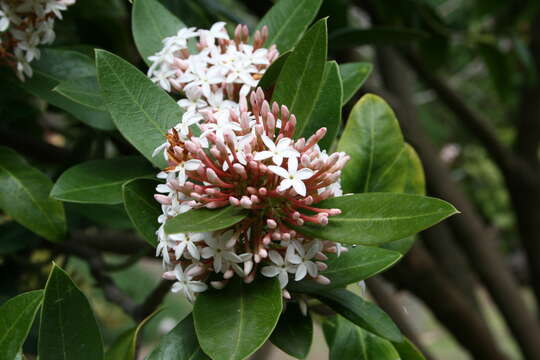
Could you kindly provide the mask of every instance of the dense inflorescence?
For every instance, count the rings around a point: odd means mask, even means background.
[[[54,23],[56,18],[62,19],[61,12],[66,10],[68,6],[74,4],[76,0],[0,0],[0,62],[7,64],[14,69],[21,80],[24,80],[25,76],[31,77],[33,73],[30,63],[35,59],[39,59],[40,55],[39,45],[50,44],[55,40]]]
[[[339,214],[341,210],[318,208],[316,204],[325,199],[342,195],[340,184],[341,170],[349,158],[345,153],[328,154],[319,148],[318,143],[326,134],[326,129],[322,128],[309,138],[293,139],[296,125],[296,117],[284,106],[268,102],[262,89],[251,90],[264,68],[251,75],[253,82],[216,83],[208,86],[184,75],[192,67],[197,68],[197,61],[204,61],[196,54],[186,57],[182,62],[190,64],[185,71],[168,80],[171,87],[184,93],[188,98],[178,101],[190,115],[169,131],[166,143],[156,149],[156,154],[162,150],[169,166],[157,176],[166,182],[158,185],[155,197],[162,205],[163,214],[159,219],[157,255],[162,256],[166,269],[164,278],[176,280],[172,291],[182,291],[192,301],[195,293],[206,290],[208,281],[215,288],[222,288],[230,278],[236,275],[248,282],[253,281],[257,273],[270,277],[277,276],[283,290],[292,276],[296,282],[307,277],[324,284],[330,281],[319,272],[326,269],[326,253],[334,253],[346,250],[336,243],[310,238],[299,233],[293,228],[308,223],[328,225],[328,217]],[[210,233],[189,233],[167,234],[163,228],[167,220],[180,214],[200,208],[218,209],[228,206],[241,208],[250,213],[248,217],[231,227]],[[243,45],[242,39],[248,40],[242,26],[237,27],[235,42],[225,38],[223,23],[218,23],[209,32],[199,31],[200,42],[198,47],[211,53],[213,48]],[[230,106],[216,107],[209,100],[216,96],[222,99],[230,87],[236,87],[235,97],[229,97]],[[265,33],[265,29],[254,38],[256,44],[264,44]],[[165,48],[171,47],[170,41],[165,39]],[[151,68],[150,75],[155,75],[155,69]],[[221,275],[210,278],[213,272]],[[290,296],[285,289],[284,297]],[[184,29],[184,33],[195,30]],[[177,79],[189,79],[184,82]]]

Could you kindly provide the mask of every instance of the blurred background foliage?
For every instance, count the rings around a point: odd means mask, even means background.
[[[530,342],[540,343],[532,279],[538,278],[537,270],[527,259],[536,259],[540,231],[531,226],[539,218],[538,151],[540,124],[539,74],[540,68],[540,1],[446,0],[325,0],[317,18],[328,16],[330,57],[340,62],[365,61],[374,63],[374,70],[367,83],[349,104],[353,104],[365,91],[379,93],[393,105],[404,128],[406,137],[417,149],[425,165],[429,193],[451,201],[464,212],[460,220],[422,236],[424,241],[387,277],[368,282],[369,292],[389,314],[397,311],[399,327],[409,327],[430,359],[537,359],[540,355],[531,353]],[[14,148],[30,162],[54,179],[67,168],[77,163],[114,154],[131,155],[134,151],[118,133],[89,126],[56,107],[32,96],[4,69],[0,70],[0,143]],[[134,323],[120,309],[108,303],[94,283],[86,262],[47,247],[42,240],[5,216],[0,221],[0,302],[21,292],[43,286],[52,259],[65,266],[91,300],[102,324],[106,343]],[[131,34],[130,3],[126,0],[79,0],[56,26],[57,39],[53,47],[67,48],[93,56],[93,48],[104,48],[125,58],[145,71],[144,63],[136,51]],[[251,28],[274,3],[269,0],[161,0],[164,4],[188,26],[207,27],[217,21],[248,24]],[[132,251],[129,241],[122,241],[114,251],[110,243],[100,245],[114,281],[139,303],[159,281],[160,262],[152,258],[151,249]],[[133,237],[130,222],[122,206],[72,204],[66,208],[70,228],[89,237],[106,231],[110,240]],[[151,343],[168,330],[190,310],[181,296],[167,296],[167,309],[147,326],[145,341]],[[462,324],[464,334],[473,334],[481,328],[487,332],[478,339],[466,340],[452,321],[459,322],[460,298],[471,310],[480,309],[478,317]],[[532,322],[524,325],[512,323],[517,308]],[[324,345],[313,347],[310,359],[324,358]],[[519,283],[519,293],[507,293],[507,302],[500,293]],[[441,308],[447,287],[452,287],[453,297]],[[487,257],[479,257],[481,247],[496,249]],[[26,345],[30,353],[35,346],[36,338],[31,336]],[[286,356],[273,349],[272,356],[278,360]],[[497,276],[504,278],[500,290],[495,283]],[[511,302],[522,297],[526,308]],[[392,300],[385,305],[384,294]]]

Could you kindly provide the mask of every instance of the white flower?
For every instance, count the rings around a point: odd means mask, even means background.
[[[283,162],[283,158],[288,158],[297,157],[301,155],[290,146],[292,142],[292,140],[288,138],[283,138],[279,140],[277,145],[267,136],[263,134],[261,137],[264,143],[269,150],[265,151],[258,152],[253,158],[258,161],[267,159],[271,157],[274,163],[278,166]]]
[[[201,255],[205,259],[213,258],[214,271],[218,273],[222,271],[225,272],[229,267],[231,263],[239,263],[243,262],[242,258],[237,255],[232,248],[228,248],[227,244],[230,240],[230,231],[220,236],[217,240],[216,238],[208,237],[205,241],[209,246],[202,249]]]
[[[187,176],[186,171],[195,171],[200,167],[202,163],[200,160],[196,159],[191,159],[189,160],[181,163],[175,167],[172,171],[176,173],[177,175],[177,180],[180,185],[184,185],[187,180]]]
[[[178,242],[173,248],[175,252],[175,256],[178,261],[181,258],[185,250],[186,250],[193,259],[200,260],[200,253],[198,247],[194,244],[201,241],[203,241],[206,235],[205,233],[181,233],[177,234],[173,234],[169,235],[169,239],[173,240]]]
[[[190,264],[184,271],[180,265],[175,266],[174,272],[178,281],[174,283],[171,290],[176,293],[182,291],[186,297],[190,302],[194,302],[194,294],[205,291],[207,289],[207,285],[201,281],[192,280],[192,276],[189,275],[189,271],[194,267],[198,265],[195,264]]]
[[[177,103],[181,107],[189,113],[194,112],[198,109],[203,107],[207,105],[205,101],[201,99],[202,92],[201,92],[200,88],[196,87],[191,87],[185,90],[185,95],[188,97],[180,99]]]
[[[322,250],[322,245],[320,241],[314,240],[309,243],[305,246],[300,242],[295,240],[287,249],[286,260],[292,264],[297,265],[295,273],[295,281],[301,281],[308,273],[313,278],[317,277],[318,273],[318,267],[315,262],[311,261],[316,255],[316,254]],[[299,253],[295,255],[295,249]]]
[[[174,70],[159,70],[161,71],[154,72],[152,77],[151,79],[154,83],[158,83],[160,87],[167,91],[171,91],[171,85],[169,79],[170,77],[176,73],[176,71]]]
[[[278,191],[284,191],[292,187],[299,195],[304,196],[306,195],[306,187],[303,181],[312,177],[314,173],[312,169],[305,168],[298,170],[298,161],[296,157],[293,157],[288,159],[288,171],[281,167],[277,166],[269,166],[268,168],[273,172],[279,176],[284,178],[281,182],[278,188]]]
[[[214,84],[218,84],[224,81],[224,77],[221,73],[220,69],[214,67],[209,69],[206,68],[206,64],[199,62],[195,61],[189,68],[190,72],[187,72],[180,76],[181,77],[177,80],[182,83],[188,83],[185,89],[186,91],[191,87],[200,87],[204,95],[208,98],[211,94],[211,90],[210,86]]]
[[[0,11],[0,32],[6,31],[8,28],[10,24],[10,20],[8,16],[1,10]]]
[[[262,274],[267,277],[273,277],[277,276],[280,283],[281,288],[285,288],[288,282],[288,272],[295,272],[294,266],[286,262],[280,254],[274,250],[270,250],[269,253],[269,258],[275,265],[264,266],[261,270]]]
[[[229,39],[229,37],[225,28],[226,23],[224,22],[218,22],[214,24],[213,24],[210,30],[199,30],[200,32],[200,36],[205,40],[207,44],[212,45],[216,44],[215,43],[215,39]]]

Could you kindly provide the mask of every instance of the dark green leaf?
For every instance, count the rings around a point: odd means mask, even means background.
[[[50,179],[35,168],[30,166],[21,156],[9,148],[0,146],[0,189],[0,208],[19,223],[39,235],[51,241],[61,241],[66,231],[66,223],[63,205],[59,202],[49,198],[49,193],[52,186]]]
[[[327,226],[308,225],[294,227],[297,231],[312,237],[349,244],[376,245],[395,240],[401,239],[419,232],[458,212],[451,204],[439,199],[417,195],[386,193],[365,193],[333,198],[320,202],[317,206],[323,208],[338,208],[343,212],[339,215],[329,217],[329,222]]]
[[[347,28],[336,31],[329,35],[329,43],[334,50],[344,49],[348,49],[355,46],[370,45],[384,46],[385,45],[397,45],[414,43],[416,41],[425,39],[429,36],[425,33],[417,30],[404,28],[384,27],[374,27],[367,29],[363,29]]]
[[[350,284],[364,280],[385,270],[393,265],[403,257],[397,252],[375,247],[358,245],[349,248],[347,252],[341,253],[339,257],[335,255],[329,255],[329,259],[326,262],[328,268],[320,273],[331,280],[330,285],[322,285],[312,281],[290,282],[287,288],[292,291],[305,292],[322,290],[323,291],[334,288],[344,287]]]
[[[412,342],[405,337],[401,343],[394,342],[393,345],[396,350],[399,354],[401,360],[425,360],[425,358],[417,348]]]
[[[318,130],[323,127],[327,127],[327,132],[324,138],[319,142],[319,146],[323,149],[329,149],[335,139],[341,122],[342,86],[341,78],[338,65],[335,61],[329,61],[326,65],[322,84],[317,95],[313,109],[308,121],[300,132],[296,131],[296,137],[303,137],[308,138]]]
[[[173,99],[142,73],[126,61],[108,52],[101,50],[96,50],[96,59],[98,71],[98,80],[108,109],[118,129],[130,143],[155,165],[160,168],[164,168],[166,163],[162,156],[152,157],[153,150],[166,141],[165,136],[168,130],[181,121],[183,112]]]
[[[162,41],[167,37],[174,35],[179,30],[185,26],[183,23],[157,0],[134,0],[132,15],[132,27],[133,35],[137,48],[143,59],[148,64],[150,64],[148,57],[153,55],[162,49],[163,45]]]
[[[266,47],[275,44],[280,52],[284,52],[294,47],[303,34],[314,19],[321,5],[322,0],[281,0],[269,10],[261,20],[257,27],[258,30],[264,25],[268,26],[269,32],[269,36],[266,42]]]
[[[96,76],[91,76],[64,81],[54,88],[54,90],[69,99],[80,104],[97,110],[106,111],[103,98],[102,98]]]
[[[79,120],[95,128],[103,130],[111,130],[115,128],[111,118],[108,112],[85,106],[68,98],[52,90],[62,82],[68,82],[72,80],[96,76],[96,69],[92,59],[79,52],[70,50],[50,49],[43,49],[40,60],[32,63],[34,71],[34,76],[20,85],[32,94],[43,99],[49,103],[66,111]]]
[[[1,351],[0,356],[0,360],[10,360],[15,359],[23,344],[30,330],[37,312],[41,304],[43,293],[42,289],[21,294],[5,302],[0,308],[0,347]]]
[[[335,334],[330,345],[330,360],[396,360],[401,358],[390,342],[368,332],[359,327],[342,317],[338,316],[336,321]]]
[[[279,76],[273,95],[273,100],[278,102],[278,104],[288,106],[290,113],[295,115],[297,122],[295,136],[303,133],[314,110],[316,102],[322,83],[326,61],[327,49],[326,19],[322,19],[310,28],[287,59]]]
[[[392,110],[384,100],[375,95],[367,94],[360,99],[351,112],[346,127],[338,144],[338,151],[346,152],[351,158],[343,170],[342,181],[342,186],[345,193],[372,192],[380,191],[387,192],[402,192],[405,185],[407,159],[404,147],[404,143],[399,124]]]
[[[0,256],[14,253],[27,248],[33,247],[40,243],[40,238],[38,236],[16,222],[14,221],[8,221],[0,225]]]
[[[157,243],[156,231],[158,230],[159,224],[157,221],[158,216],[161,215],[161,210],[158,202],[154,199],[153,194],[155,193],[156,181],[148,179],[136,179],[123,184],[123,191],[124,206],[135,228],[144,239],[154,247]]]
[[[311,346],[313,335],[313,324],[310,314],[303,315],[298,304],[291,302],[287,304],[286,310],[282,314],[276,327],[270,338],[271,342],[286,353],[296,358],[303,359],[307,357]]]
[[[132,328],[127,330],[118,336],[111,346],[110,346],[105,355],[105,360],[131,360],[135,359],[137,342],[138,337],[141,330],[147,323],[150,320],[158,313],[162,310],[158,309],[147,317],[136,326]]]
[[[132,229],[133,225],[122,204],[109,205],[85,203],[66,203],[65,206],[69,219],[71,211],[98,225],[113,229]]]
[[[66,273],[54,263],[46,285],[40,324],[38,349],[40,360],[98,360],[103,359],[103,344],[99,328],[87,298],[77,287]]]
[[[276,81],[279,76],[288,57],[291,53],[291,51],[287,51],[279,56],[268,68],[265,72],[262,78],[257,85],[265,90],[269,90],[273,86],[275,85]]]
[[[166,222],[165,228],[165,232],[169,234],[193,232],[208,232],[223,229],[233,225],[241,221],[248,216],[248,212],[241,208],[230,206],[218,209],[210,209],[204,208],[196,209],[180,214]]]
[[[282,293],[277,278],[259,278],[250,284],[245,284],[241,279],[234,277],[223,290],[211,290],[201,293],[196,300],[193,313],[197,335],[203,351],[213,359],[226,360],[238,360],[245,359],[259,348],[269,337],[277,324],[282,308]]]
[[[310,294],[329,306],[335,311],[357,325],[373,333],[390,341],[399,342],[404,341],[400,331],[389,316],[375,304],[369,302],[349,291],[341,288],[324,291],[324,289]]]
[[[341,76],[343,84],[343,94],[342,105],[344,105],[350,100],[363,84],[371,73],[373,67],[370,63],[360,62],[355,63],[347,63],[339,65]]]
[[[124,157],[102,160],[95,160],[79,164],[66,170],[59,178],[55,184],[51,192],[51,196],[62,201],[73,202],[103,204],[118,204],[122,202],[122,185],[129,180],[140,177],[151,176],[154,171],[151,165],[144,158],[132,156],[134,157]]]
[[[185,318],[172,330],[166,335],[162,337],[159,343],[146,360],[205,360],[210,359],[203,353],[196,336],[193,320],[193,316],[190,314]]]

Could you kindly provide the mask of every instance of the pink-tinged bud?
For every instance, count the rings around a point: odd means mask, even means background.
[[[273,219],[267,219],[266,223],[267,223],[268,228],[273,229],[275,229],[277,226],[277,222]]]
[[[176,280],[176,276],[174,271],[168,271],[162,274],[162,278],[168,280]]]
[[[221,153],[216,147],[212,147],[214,148],[210,149],[210,153],[213,157],[217,159],[221,157]]]
[[[259,256],[260,254],[261,258],[266,258],[268,257],[268,253],[266,249],[262,248],[259,251]]]
[[[252,207],[252,203],[250,199],[246,196],[243,196],[240,201],[240,206],[245,207],[243,208],[250,209]]]
[[[225,246],[229,249],[234,247],[238,238],[237,234],[235,233],[227,242]]]
[[[277,232],[273,232],[275,233],[272,233],[272,239],[277,241],[282,239],[281,233]]]
[[[258,192],[256,188],[251,186],[249,186],[245,189],[247,189],[248,193],[253,195],[256,194],[258,193],[256,192]]]
[[[213,209],[220,208],[228,205],[228,201],[224,201],[226,200],[222,201],[216,201],[210,202],[205,205],[206,208]]]
[[[304,220],[300,218],[300,220],[299,218],[296,222],[298,226],[300,226],[304,225]]]
[[[252,195],[251,194],[250,199],[253,204],[257,204],[261,202],[260,201],[259,199],[256,195]]]
[[[319,252],[315,255],[315,259],[319,260],[324,261],[328,260],[328,258],[324,253],[320,252]]]
[[[190,141],[186,141],[184,144],[187,150],[192,153],[197,153],[200,148],[194,142]]]
[[[260,263],[261,259],[260,255],[258,254],[254,254],[253,258],[255,263],[258,263],[256,264]]]
[[[231,276],[234,276],[234,271],[231,269],[227,270],[223,275],[224,280],[225,279],[229,279],[233,277]]]
[[[302,152],[305,146],[305,138],[299,138],[294,145],[294,148],[299,151]]]
[[[330,246],[326,248],[325,247],[325,251],[329,253],[334,254],[338,252],[338,250],[336,246]]]
[[[305,154],[304,153],[301,157],[301,161],[300,161],[302,166],[308,168],[312,167],[311,166],[311,162],[310,157]]]
[[[204,273],[205,269],[201,266],[199,266],[197,265],[190,269],[189,270],[187,273],[188,276],[195,277],[200,275]]]
[[[240,112],[242,113],[246,113],[248,112],[248,108],[247,99],[245,97],[241,97],[240,100],[239,104],[240,106]]]
[[[263,164],[259,164],[259,168],[260,172],[264,174],[264,173],[268,173],[269,171],[268,167],[267,166]]]
[[[248,276],[247,275],[244,279],[244,283],[248,284],[252,282],[253,282],[253,281],[255,277],[255,272],[250,273]]]
[[[288,300],[292,299],[291,298],[291,296],[288,290],[287,289],[283,289],[282,293],[283,297],[284,298]]]
[[[222,181],[220,180],[214,170],[210,168],[207,168],[206,171],[206,175],[209,181],[210,182],[214,184],[221,184]]]
[[[341,214],[341,210],[336,208],[332,209],[327,209],[327,213],[332,216]]]
[[[238,163],[234,163],[236,164],[233,164],[233,170],[244,179],[247,179],[247,174],[245,170],[244,166]]]
[[[330,279],[322,275],[318,275],[315,279],[316,282],[323,285],[327,285],[331,283]]]
[[[265,246],[268,246],[271,242],[271,236],[268,234],[266,234],[263,238],[263,240],[262,241]]]
[[[243,270],[246,275],[250,273],[253,270],[254,264],[252,260],[247,260],[249,261],[244,262]]]
[[[323,225],[327,225],[328,223],[328,218],[326,214],[322,213],[321,213],[317,215],[317,216],[319,223]]]
[[[259,195],[264,196],[268,195],[266,194],[268,193],[266,188],[265,187],[261,187],[259,190]]]
[[[315,262],[320,272],[321,271],[325,271],[328,267],[329,266],[325,263],[318,261],[316,262]]]
[[[291,237],[295,238],[297,234],[295,230],[290,230],[289,232],[291,236]]]
[[[268,132],[270,133],[266,134],[270,137],[273,137],[274,132],[276,123],[274,115],[272,113],[268,112],[267,115],[267,122]]]
[[[190,197],[194,198],[195,200],[200,201],[203,196],[200,194],[196,192],[192,192],[191,194],[190,192]]]
[[[289,117],[289,111],[287,106],[283,105],[281,107],[281,119],[284,120],[288,119]],[[273,103],[277,106],[280,106],[275,102]]]
[[[290,241],[291,240],[291,236],[290,233],[283,233],[282,236],[282,240],[286,241]]]
[[[296,212],[293,212],[292,216],[291,214],[292,219],[297,220],[301,217],[301,215],[298,211],[294,211]]]
[[[172,203],[172,199],[164,195],[160,194],[154,194],[154,196],[155,200],[159,202],[161,204],[165,205],[169,205]]]
[[[220,290],[224,288],[226,286],[227,282],[225,281],[211,281],[210,284],[212,287],[218,290]]]
[[[229,203],[234,206],[239,206],[240,204],[240,200],[236,198],[231,196],[230,198],[229,196]]]

